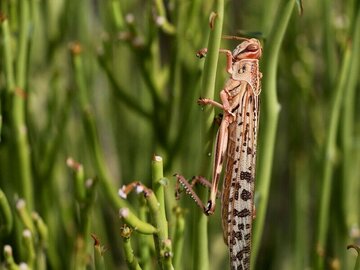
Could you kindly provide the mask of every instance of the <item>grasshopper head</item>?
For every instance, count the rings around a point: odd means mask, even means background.
[[[252,38],[244,41],[237,46],[232,53],[233,55],[234,60],[249,59],[258,59],[261,57],[262,53],[262,48],[260,43],[259,40],[255,39],[256,38]]]

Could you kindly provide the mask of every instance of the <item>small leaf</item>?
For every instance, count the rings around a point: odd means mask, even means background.
[[[215,12],[211,12],[211,13],[209,17],[209,25],[211,30],[215,29],[214,28],[215,22],[216,17],[217,19],[218,14]]]
[[[164,177],[160,179],[159,182],[161,185],[166,186],[168,185],[169,179],[165,177]]]

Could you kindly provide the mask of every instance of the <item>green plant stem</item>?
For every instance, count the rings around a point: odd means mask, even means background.
[[[72,256],[71,269],[84,270],[86,269],[86,259],[84,255],[86,249],[86,245],[84,239],[82,235],[77,235],[75,239],[74,247],[74,251],[72,252]]]
[[[335,85],[335,77],[337,73],[337,66],[336,51],[334,39],[335,34],[333,27],[333,17],[331,16],[333,5],[333,0],[322,0],[322,20],[324,29],[323,33],[324,33],[325,48],[324,52],[327,65],[326,74],[325,72],[326,78],[325,85],[331,90]]]
[[[308,248],[310,241],[309,242],[310,237],[308,233],[309,216],[307,212],[309,208],[310,196],[309,192],[310,181],[311,177],[308,170],[309,166],[305,155],[300,155],[295,161],[295,163],[291,170],[293,177],[290,178],[294,180],[294,190],[295,216],[294,223],[295,230],[294,245],[294,270],[301,270],[305,269],[310,262],[309,259],[309,255]]]
[[[163,31],[168,34],[174,34],[176,30],[176,29],[167,19],[164,4],[162,0],[155,0],[155,5],[158,12],[159,16],[157,19],[157,20],[161,19],[161,22],[157,22],[160,26]]]
[[[85,181],[84,170],[82,165],[80,163],[80,165],[77,171],[76,169],[75,176],[75,193],[77,200],[81,203],[85,200],[86,196]]]
[[[168,234],[167,225],[168,223],[166,218],[165,201],[164,185],[165,185],[164,181],[165,181],[163,173],[163,161],[161,157],[159,156],[153,156],[152,163],[152,182],[153,190],[157,199],[159,203],[161,219],[162,226],[165,230],[164,231],[164,239],[168,239]]]
[[[15,262],[13,256],[13,254],[11,246],[7,245],[5,246],[4,247],[4,252],[5,264],[8,270],[19,270],[19,268],[17,264]]]
[[[103,256],[105,251],[106,251],[103,246],[102,247],[100,242],[94,234],[93,234],[91,235],[94,241],[94,258],[95,270],[103,270],[107,269],[105,267],[104,257]]]
[[[90,111],[90,105],[88,101],[83,65],[81,54],[81,46],[78,44],[74,44],[72,48],[72,52],[75,71],[75,77],[79,93],[80,105],[83,112],[83,122],[87,137],[94,161],[95,167],[99,174],[100,181],[103,191],[112,204],[114,208],[123,210],[122,212],[127,214],[121,216],[131,226],[135,228],[140,232],[147,234],[151,234],[157,231],[156,229],[148,223],[143,222],[134,215],[131,210],[131,206],[125,201],[119,198],[111,184],[111,178],[107,170],[103,152],[100,146],[95,121]]]
[[[170,239],[165,239],[167,240],[164,240],[162,244],[163,244],[162,252],[164,252],[160,255],[163,257],[163,261],[164,269],[167,270],[174,270],[174,268],[172,264],[172,259],[173,255],[172,248],[172,243]]]
[[[15,85],[15,78],[13,64],[13,56],[11,43],[12,43],[10,32],[9,21],[6,16],[5,14],[0,14],[0,18],[2,31],[3,41],[3,50],[4,48],[3,55],[5,64],[4,66],[6,78],[6,88],[8,92],[9,93],[14,91]]]
[[[130,270],[140,270],[142,269],[139,264],[134,254],[131,244],[130,240],[131,236],[131,231],[129,227],[125,226],[124,225],[121,229],[121,234],[123,241],[124,245],[125,257],[126,262]]]
[[[347,43],[345,49],[343,61],[340,68],[340,73],[338,79],[338,83],[334,91],[330,110],[329,127],[327,133],[324,157],[323,162],[323,180],[322,184],[320,205],[318,219],[317,237],[316,246],[317,250],[316,259],[316,269],[324,269],[324,258],[326,246],[327,233],[328,229],[329,217],[330,199],[336,152],[336,139],[338,130],[341,106],[343,98],[346,94],[348,78],[348,74],[351,72],[350,68],[352,64],[352,61],[356,61],[353,56],[353,47],[351,43]],[[354,34],[356,34],[357,28],[356,29]],[[359,38],[357,33],[357,39]]]
[[[2,131],[3,119],[2,115],[1,102],[1,96],[0,98],[0,142],[1,144]]]
[[[273,27],[269,37],[269,41],[264,48],[263,71],[263,89],[262,93],[263,101],[262,105],[263,113],[261,113],[259,146],[258,155],[258,171],[256,183],[256,193],[259,194],[259,203],[256,207],[257,216],[253,228],[252,253],[252,261],[255,262],[260,246],[261,239],[263,231],[269,194],[274,153],[276,141],[276,135],[278,119],[280,108],[277,96],[277,70],[281,45],[287,27],[293,10],[295,5],[295,1],[289,0],[281,9],[277,20],[277,24]],[[255,263],[251,263],[252,268],[255,268]]]
[[[216,74],[221,40],[224,15],[224,9],[225,1],[223,0],[215,1],[214,11],[216,15],[213,28],[210,32],[208,44],[208,52],[205,60],[203,77],[202,82],[201,96],[208,98],[214,99],[215,95],[215,88]],[[207,230],[207,224],[208,220],[206,216],[198,213],[199,209],[196,209],[196,219],[194,219],[194,249],[198,255],[193,257],[193,269],[204,270],[209,269],[208,239]],[[200,174],[208,178],[210,175],[213,134],[213,129],[214,109],[210,106],[206,106],[201,115],[201,136],[203,151],[201,157]],[[199,196],[202,200],[206,200],[206,192],[204,188],[199,194]]]
[[[17,170],[19,182],[18,186],[21,192],[20,194],[26,201],[29,209],[33,209],[34,202],[33,195],[32,176],[29,145],[25,120],[25,115],[26,111],[25,107],[26,95],[27,91],[25,90],[26,84],[26,77],[29,40],[29,27],[30,23],[29,10],[29,0],[24,0],[20,6],[20,23],[18,43],[18,48],[16,63],[16,84],[15,89],[9,89],[13,94],[12,116],[12,122],[14,130],[15,144],[15,153],[18,160],[17,164],[19,169]]]
[[[16,83],[15,80],[15,72],[13,66],[12,39],[11,41],[10,29],[8,20],[4,14],[1,14],[0,18],[2,25],[2,31],[4,39],[4,53],[5,63],[6,85],[7,92],[13,94],[12,117],[12,124],[14,129],[15,153],[17,160],[16,178],[19,178],[17,185],[21,195],[27,202],[29,209],[32,209],[33,205],[33,193],[30,160],[30,155],[25,120],[25,96],[19,93],[24,93],[26,64],[28,39],[27,38],[28,32],[29,10],[29,4],[27,0],[21,5],[21,28],[19,36],[19,49],[17,57]]]
[[[46,144],[45,150],[42,159],[37,162],[41,164],[39,170],[40,172],[40,179],[51,179],[54,169],[58,155],[57,154],[61,148],[62,148],[65,136],[66,126],[69,117],[70,111],[70,103],[72,100],[72,94],[69,90],[66,94],[66,99],[62,107],[60,114],[56,121],[57,127],[56,133],[52,140]],[[52,120],[49,119],[48,128],[49,126],[49,130],[53,124]]]
[[[353,167],[354,169],[357,164],[357,160],[356,153],[354,149],[354,125],[355,121],[354,117],[355,115],[356,85],[358,81],[358,76],[360,68],[359,61],[352,60],[350,68],[351,72],[348,74],[347,93],[344,98],[342,120],[342,137],[343,159],[343,188],[345,196],[344,197],[343,211],[345,215],[347,227],[349,231],[353,226],[359,227],[358,210],[358,196],[357,196],[360,186],[358,182],[359,173],[354,173]],[[355,31],[352,40],[352,51],[353,49],[352,58],[355,59],[360,59],[360,36],[359,31]],[[356,16],[354,19],[354,29],[359,29],[360,25],[360,12],[359,9]]]
[[[4,14],[0,12],[0,20],[3,39],[3,45],[2,47],[4,48],[3,55],[5,64],[6,84],[6,89],[9,93],[14,87],[15,83],[13,66],[12,65],[13,56],[11,50],[11,39],[8,20],[5,14]],[[2,118],[2,112],[1,103],[2,105],[1,98],[2,94],[0,91],[0,142],[1,142]]]
[[[157,232],[154,236],[156,248],[158,252],[158,257],[160,269],[173,269],[171,262],[171,257],[166,254],[172,254],[171,249],[171,244],[166,244],[170,241],[168,238],[167,223],[166,218],[162,215],[161,210],[160,204],[155,195],[150,189],[146,193],[145,197],[148,203],[151,215],[156,228],[157,228]],[[170,264],[169,262],[170,259]]]
[[[175,227],[173,239],[174,260],[174,268],[177,269],[182,269],[182,259],[184,239],[185,223],[184,214],[181,208],[177,206],[175,210],[174,208],[175,216],[176,216]]]
[[[123,16],[122,11],[121,4],[120,0],[112,0],[111,3],[111,7],[112,13],[114,20],[114,22],[117,30],[118,29],[120,31],[124,28],[124,24],[125,25]]]
[[[30,9],[30,0],[23,0],[20,6],[20,21],[18,50],[17,54],[16,73],[16,82],[17,86],[24,90],[26,81],[27,71],[27,64],[26,64],[28,56],[27,54],[29,43]]]
[[[85,180],[85,176],[84,171],[82,164],[76,162],[69,158],[67,161],[68,166],[74,169],[74,184],[75,196],[77,204],[79,208],[80,218],[78,224],[78,232],[77,241],[75,246],[74,259],[73,261],[75,269],[86,269],[86,255],[87,257],[86,249],[90,233],[91,219],[91,212],[94,205],[95,199],[95,190],[97,181],[93,179]]]
[[[4,236],[8,235],[11,231],[13,227],[13,217],[10,206],[6,197],[3,191],[0,188],[0,236]]]
[[[348,245],[347,248],[348,249],[352,248],[355,249],[356,253],[357,251],[357,257],[356,262],[354,268],[354,270],[360,270],[360,247],[356,245]]]
[[[22,239],[23,249],[24,249],[26,254],[26,258],[25,260],[30,269],[34,269],[34,267],[36,256],[35,251],[33,234],[29,231],[31,230],[24,230],[22,235]]]
[[[153,226],[150,224],[139,219],[130,209],[126,207],[122,207],[121,209],[120,207],[119,214],[120,218],[124,219],[125,223],[133,228],[137,231],[144,234],[152,234],[150,235],[157,233],[157,229]]]
[[[150,246],[153,242],[149,235],[140,234],[142,235],[139,235],[140,239],[139,240],[139,256],[138,256],[143,270],[148,270],[152,269],[151,261]],[[141,198],[140,206],[139,215],[140,220],[145,221],[147,221],[148,211],[146,202],[145,198]],[[149,241],[150,239],[151,243],[150,245]]]
[[[31,216],[27,207],[26,208],[26,203],[23,199],[19,199],[16,203],[16,207],[17,213],[19,217],[21,222],[25,228],[29,229],[32,234],[34,235],[35,233],[35,229]]]
[[[45,270],[46,268],[46,250],[48,246],[48,238],[49,240],[48,232],[48,228],[47,226],[42,219],[37,213],[32,213],[32,217],[37,234],[38,238],[38,240],[36,244],[36,269],[39,270]]]
[[[49,238],[48,232],[48,228],[46,224],[45,224],[43,220],[37,213],[33,213],[32,216],[32,217],[37,234],[39,237],[39,241],[41,246],[45,248],[47,245]]]
[[[98,58],[99,62],[101,66],[105,72],[112,86],[113,92],[115,97],[122,103],[126,106],[131,109],[138,114],[148,120],[152,120],[152,114],[144,109],[140,104],[139,106],[139,102],[125,92],[124,88],[120,86],[112,72],[108,66],[105,59],[104,55],[99,55]]]
[[[101,251],[99,247],[98,246],[94,246],[94,256],[95,266],[95,270],[104,270],[106,269],[105,266],[103,255],[102,256]]]
[[[87,249],[90,232],[91,220],[91,213],[95,203],[95,192],[97,183],[96,179],[89,179],[83,182],[83,187],[85,195],[82,201],[77,201],[80,209],[79,232],[78,230],[77,245],[75,251],[75,269],[86,269],[88,263],[86,257],[87,259]]]

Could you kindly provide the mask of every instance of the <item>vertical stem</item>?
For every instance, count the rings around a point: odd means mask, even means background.
[[[135,256],[134,257],[134,252],[132,248],[130,240],[132,232],[130,228],[125,225],[121,228],[121,236],[123,240],[124,245],[125,259],[126,262],[129,269],[134,270],[140,270],[142,269],[139,264]]]
[[[176,207],[178,208],[174,209],[174,213],[176,217],[174,234],[173,239],[174,262],[174,268],[177,269],[182,269],[181,265],[182,265],[181,261],[182,257],[182,252],[184,240],[185,223],[184,214],[180,207]]]
[[[164,263],[165,261],[161,253],[164,249],[164,242],[168,240],[168,229],[165,210],[165,200],[164,189],[162,181],[164,181],[163,176],[163,162],[161,156],[154,156],[152,162],[152,183],[155,196],[157,200],[157,207],[156,211],[153,211],[153,218],[159,233],[153,235],[155,239],[155,244],[160,251],[159,262],[161,265],[162,269],[166,269]],[[152,203],[149,203],[151,208]]]
[[[262,108],[264,112],[261,114],[260,133],[258,156],[258,174],[256,184],[256,193],[259,194],[259,203],[256,207],[257,216],[254,222],[252,248],[252,261],[255,262],[260,246],[261,239],[263,231],[269,194],[272,167],[275,147],[278,118],[280,107],[277,96],[277,86],[276,82],[277,76],[277,69],[281,44],[295,4],[295,0],[289,0],[283,7],[277,21],[278,22],[272,29],[269,41],[264,49],[263,72],[264,76],[263,85],[263,99]],[[251,263],[252,269],[256,263]]]
[[[339,78],[339,82],[335,90],[332,101],[329,127],[327,133],[323,167],[323,181],[321,187],[321,193],[320,206],[318,218],[317,238],[316,245],[317,250],[316,259],[316,269],[324,269],[324,257],[327,234],[329,222],[329,215],[330,199],[332,183],[332,178],[334,167],[336,143],[336,137],[338,129],[339,119],[342,100],[344,95],[347,77],[351,61],[351,46],[347,46],[346,49],[343,62],[341,68],[341,72]]]
[[[18,54],[16,69],[16,80],[17,86],[23,89],[25,88],[25,82],[27,74],[26,65],[28,54],[27,55],[29,42],[30,18],[30,7],[29,0],[24,0],[20,5],[20,22],[18,50],[17,54]]]
[[[215,86],[217,66],[223,26],[225,0],[217,0],[215,3],[215,7],[214,12],[217,14],[212,18],[215,22],[208,41],[208,53],[205,61],[201,95],[208,98],[214,98],[215,94]],[[201,125],[201,133],[202,145],[204,150],[201,159],[201,163],[200,174],[209,178],[210,175],[213,134],[213,129],[214,109],[210,106],[206,106],[202,114]],[[208,239],[207,232],[207,216],[196,214],[197,218],[194,222],[194,227],[195,231],[194,238],[194,249],[198,252],[197,256],[194,256],[194,262],[193,269],[205,270],[209,269]],[[199,196],[202,200],[206,199],[206,194],[203,188]]]
[[[73,44],[72,48],[73,60],[75,71],[75,75],[76,83],[78,88],[80,105],[83,112],[83,122],[90,148],[93,154],[92,155],[93,161],[97,171],[98,171],[100,180],[101,180],[101,185],[107,197],[111,202],[115,208],[121,208],[123,207],[130,208],[127,202],[119,198],[111,184],[111,177],[108,172],[103,152],[100,146],[97,131],[95,120],[91,112],[87,94],[87,87],[85,81],[85,74],[83,68],[82,55],[82,49],[80,44]]]
[[[167,224],[165,208],[164,182],[163,184],[162,182],[164,181],[163,170],[163,161],[161,157],[159,156],[154,156],[152,162],[152,177],[153,189],[156,197],[160,205],[160,212],[164,226],[162,227],[167,228]],[[165,229],[164,233],[166,234],[164,236],[166,240],[168,237],[168,233],[167,229]]]
[[[324,28],[325,56],[327,67],[325,75],[326,75],[326,81],[325,85],[330,89],[334,86],[335,78],[337,71],[337,64],[335,52],[335,45],[334,40],[335,34],[332,28],[333,24],[333,19],[331,9],[333,6],[332,0],[323,0],[322,3],[323,10],[322,17],[323,26]]]
[[[294,179],[294,202],[295,206],[294,217],[294,227],[295,233],[294,240],[294,269],[299,270],[305,269],[309,264],[309,254],[308,250],[309,242],[310,237],[308,232],[309,216],[307,211],[309,208],[310,195],[309,197],[310,184],[309,165],[305,156],[301,155],[296,159],[291,171],[293,172],[291,179]]]
[[[10,206],[4,192],[0,189],[0,217],[1,221],[0,230],[0,236],[2,237],[8,235],[11,231],[13,227],[13,217]]]
[[[114,20],[114,24],[115,22],[116,29],[121,30],[123,29],[125,24],[122,12],[121,4],[119,0],[112,0],[111,3],[110,9],[113,11],[112,13]]]
[[[11,36],[10,32],[9,21],[5,14],[0,14],[0,19],[2,31],[3,41],[3,49],[4,49],[3,53],[6,79],[6,87],[8,92],[14,91],[15,83],[15,78],[13,64],[13,56],[11,48]]]
[[[139,252],[138,250],[139,256],[139,260],[141,264],[143,270],[148,270],[152,269],[151,260],[150,246],[149,239],[149,237],[151,236],[142,234],[138,236],[140,237],[139,241]],[[139,216],[140,220],[145,221],[147,221],[148,210],[147,207],[146,200],[143,198],[140,203],[141,205],[139,211]]]
[[[12,117],[15,139],[15,153],[18,160],[17,164],[19,167],[17,171],[19,179],[19,185],[21,194],[27,202],[29,209],[33,209],[33,196],[32,177],[29,145],[25,120],[25,116],[26,112],[25,108],[26,98],[25,84],[26,78],[26,69],[28,46],[29,45],[28,40],[30,21],[29,14],[29,0],[24,0],[20,6],[20,27],[17,57],[16,66],[16,84],[15,89],[10,89],[14,94],[13,98]]]
[[[12,113],[11,111],[13,130],[14,128],[15,154],[17,167],[16,171],[19,182],[17,183],[21,197],[25,198],[28,204],[29,209],[33,209],[33,194],[31,170],[30,157],[28,141],[25,120],[25,93],[26,63],[28,46],[29,14],[29,3],[27,0],[23,2],[20,8],[20,28],[17,58],[16,79],[13,65],[12,42],[10,32],[9,22],[5,15],[1,14],[0,18],[2,25],[2,31],[4,38],[4,51],[5,65],[6,83],[7,93],[14,93],[13,98]]]
[[[344,96],[342,123],[342,137],[343,159],[343,188],[345,196],[344,195],[343,212],[345,214],[347,229],[350,230],[352,226],[359,227],[358,212],[358,198],[357,193],[360,187],[358,180],[359,174],[353,170],[357,164],[357,160],[354,148],[354,134],[356,91],[356,85],[358,81],[358,76],[360,68],[360,64],[359,61],[351,61],[351,65],[350,69],[351,71],[348,76],[347,91],[349,92]],[[360,36],[357,30],[353,37],[352,43],[353,54],[352,59],[360,59]],[[354,18],[354,29],[359,29],[360,25],[360,10],[358,10],[356,19]]]

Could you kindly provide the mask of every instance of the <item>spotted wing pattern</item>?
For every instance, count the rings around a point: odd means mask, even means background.
[[[252,221],[254,214],[253,204],[254,196],[254,186],[256,163],[256,144],[258,124],[260,109],[260,102],[258,94],[261,90],[256,88],[256,92],[253,88],[260,85],[251,85],[249,80],[242,80],[239,89],[228,89],[229,93],[236,93],[232,99],[239,104],[233,112],[236,116],[236,121],[230,124],[227,153],[226,169],[227,173],[223,182],[222,218],[225,241],[229,247],[230,251],[230,255],[231,269],[250,269],[251,231]],[[248,65],[250,70],[254,70],[254,65]],[[245,61],[244,66],[249,62]],[[256,69],[258,73],[258,65]]]

